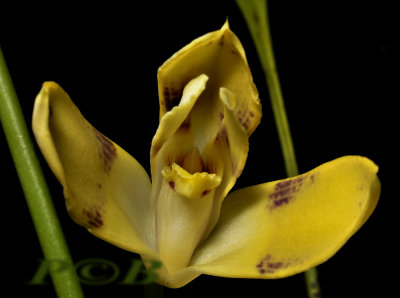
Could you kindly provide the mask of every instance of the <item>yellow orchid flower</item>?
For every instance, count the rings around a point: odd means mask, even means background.
[[[158,72],[160,111],[160,123],[151,145],[151,182],[147,173],[135,159],[89,124],[62,88],[54,82],[45,82],[36,99],[33,114],[33,130],[38,144],[51,169],[62,185],[68,210],[74,221],[85,227],[94,235],[121,248],[140,254],[144,260],[160,260],[163,265],[158,271],[158,283],[174,288],[183,286],[201,274],[240,278],[281,278],[304,271],[327,260],[356,232],[372,213],[379,199],[380,185],[377,175],[378,167],[367,158],[358,156],[345,156],[324,164],[307,173],[295,177],[244,188],[228,194],[243,170],[249,149],[248,139],[259,123],[261,116],[261,107],[242,45],[226,23],[221,29],[198,38],[175,54],[161,66]]]

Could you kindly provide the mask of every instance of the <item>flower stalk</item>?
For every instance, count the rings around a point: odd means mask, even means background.
[[[245,19],[252,37],[265,75],[270,97],[271,103],[280,141],[287,176],[290,177],[298,175],[298,168],[296,160],[295,153],[286,112],[275,61],[269,23],[268,15],[267,0],[236,0],[237,3]],[[305,277],[308,295],[311,298],[320,297],[320,290],[317,278],[317,269],[314,267],[305,272]]]
[[[78,298],[84,296],[76,274],[70,254],[44,178],[36,155],[34,150],[18,99],[3,56],[2,52],[0,47],[0,117],[3,128],[26,199],[44,256],[49,263],[49,271],[58,297],[71,297]],[[61,270],[58,265],[61,262],[69,265]]]

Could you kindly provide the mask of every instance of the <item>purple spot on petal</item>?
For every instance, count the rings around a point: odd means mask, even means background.
[[[277,261],[273,261],[273,259],[270,254],[268,254],[263,258],[262,258],[258,264],[256,266],[257,269],[260,274],[272,274],[281,269],[283,269],[288,267],[292,264],[289,262]]]
[[[172,110],[173,107],[178,105],[181,97],[182,95],[182,90],[178,90],[173,88],[167,87],[165,87],[163,91],[164,101],[164,105],[165,109],[167,112],[171,110]]]
[[[276,183],[274,190],[269,196],[268,199],[267,208],[271,210],[282,206],[287,205],[296,198],[296,194],[301,190],[303,183],[307,178],[309,174],[307,174],[293,178],[286,179]]]
[[[267,265],[268,268],[273,269],[278,269],[283,267],[283,263],[281,262],[277,262],[271,263],[273,262],[268,262]]]
[[[228,147],[229,145],[229,141],[226,129],[224,125],[222,125],[219,130],[215,139],[215,142],[224,142]]]
[[[186,131],[190,129],[191,128],[191,124],[190,119],[185,120],[180,126],[179,129],[182,131]]]
[[[205,196],[212,191],[210,190],[205,190],[203,191],[201,196]]]
[[[170,187],[173,191],[175,186],[175,185],[174,181],[170,181],[169,184]]]
[[[87,219],[87,223],[89,228],[100,228],[104,223],[102,217],[102,215],[97,208],[91,208],[94,210],[82,209],[82,213]]]
[[[273,206],[274,208],[276,207],[280,207],[282,205],[290,203],[288,202],[294,197],[288,196],[290,197],[285,197],[278,200],[274,200],[273,202]]]
[[[218,40],[218,44],[221,46],[224,46],[224,37],[226,36],[222,35],[219,41]]]
[[[111,141],[98,131],[94,128],[92,129],[101,147],[101,152],[100,154],[103,161],[103,164],[105,169],[107,173],[111,170],[112,164],[117,154],[116,153],[116,149],[112,141]]]

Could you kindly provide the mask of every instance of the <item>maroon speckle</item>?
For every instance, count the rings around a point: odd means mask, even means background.
[[[222,125],[219,130],[215,139],[215,142],[219,142],[220,141],[224,142],[228,147],[229,145],[229,141],[226,129],[224,125]]]
[[[205,196],[212,191],[210,190],[205,190],[203,191],[201,196]]]
[[[166,111],[168,111],[172,110],[173,107],[179,104],[181,94],[180,93],[180,92],[175,89],[172,89],[168,87],[165,87],[163,92],[164,98],[164,104]]]
[[[273,193],[269,195],[269,199],[267,206],[270,210],[289,204],[295,197],[296,193],[300,191],[304,181],[307,177],[307,175],[288,179],[279,182],[275,185]]]
[[[170,187],[173,191],[175,186],[175,185],[174,181],[170,181],[169,184]]]
[[[103,222],[102,215],[95,207],[93,211],[87,209],[83,209],[82,212],[85,217],[86,215],[88,226],[91,228],[99,228],[104,224]]]
[[[268,268],[273,269],[278,269],[283,267],[283,263],[281,262],[268,262],[267,265]]]
[[[284,204],[288,204],[291,199],[292,201],[293,197],[291,196],[287,196],[289,197],[285,197],[281,199],[275,200],[273,202],[273,208],[279,207]]]
[[[93,127],[93,130],[98,141],[101,146],[101,157],[103,160],[103,164],[106,171],[107,172],[111,171],[112,164],[116,156],[116,149],[113,143],[107,138],[102,134],[95,129]]]
[[[185,120],[180,126],[179,129],[185,131],[190,129],[191,125],[190,119]]]
[[[277,191],[281,189],[287,188],[288,187],[292,184],[293,180],[285,180],[287,181],[282,181],[277,183],[275,187],[276,192]]]
[[[269,198],[277,200],[275,199],[278,199],[280,197],[282,197],[290,193],[288,192],[291,192],[291,188],[283,188],[285,189],[281,189],[274,192],[273,194],[269,195]]]
[[[180,87],[176,85],[174,87],[170,86],[168,87],[164,87],[163,94],[163,101],[165,109],[167,112],[171,110],[172,110],[172,108],[178,105],[181,99],[183,90],[183,87]],[[180,86],[184,86],[186,85],[188,81],[182,81],[180,85]]]
[[[246,130],[248,130],[250,123],[250,117],[249,117],[251,112],[249,113],[246,112],[248,111],[238,110],[237,115],[238,119]]]
[[[273,259],[270,254],[268,254],[263,258],[262,258],[258,264],[256,266],[257,269],[260,274],[265,274],[267,273],[272,274],[281,269],[286,268],[291,264],[288,262],[276,261],[272,261]]]
[[[224,46],[224,35],[222,35],[218,43],[220,46]]]
[[[204,171],[210,174],[215,173],[216,173],[216,168],[215,164],[208,162],[210,163],[205,162],[203,166],[203,171]]]

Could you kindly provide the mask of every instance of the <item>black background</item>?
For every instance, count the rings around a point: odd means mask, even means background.
[[[360,2],[350,1],[336,2],[270,1],[270,20],[276,59],[300,171],[307,171],[322,163],[347,154],[366,155],[380,166],[382,193],[377,209],[366,224],[334,257],[318,267],[323,297],[386,297],[398,291],[394,282],[398,265],[397,233],[398,190],[398,143],[400,79],[399,46],[399,21],[394,8],[383,1]],[[1,45],[28,124],[31,120],[33,101],[44,80],[55,80],[66,90],[88,120],[98,129],[130,153],[148,170],[150,143],[158,124],[157,68],[176,51],[202,34],[219,29],[228,17],[231,29],[238,35],[244,45],[263,106],[263,121],[250,140],[250,152],[246,167],[235,188],[251,185],[286,177],[264,77],[248,31],[240,13],[233,1],[174,2],[121,4],[106,2],[89,6],[66,3],[55,6],[36,6],[5,10],[0,31]],[[55,296],[52,286],[27,286],[43,256],[4,137],[1,131],[2,181],[2,233],[3,281],[16,297],[22,295],[49,297]],[[218,291],[225,297],[306,297],[303,274],[280,280],[246,280],[201,276],[182,289],[165,291],[166,297],[217,297]],[[102,258],[116,263],[123,274],[136,256],[95,238],[73,222],[66,213],[61,187],[39,155],[61,223],[73,257],[77,261],[92,258]],[[113,283],[105,286],[84,286],[86,297],[143,297],[143,288],[139,286],[123,286]]]

